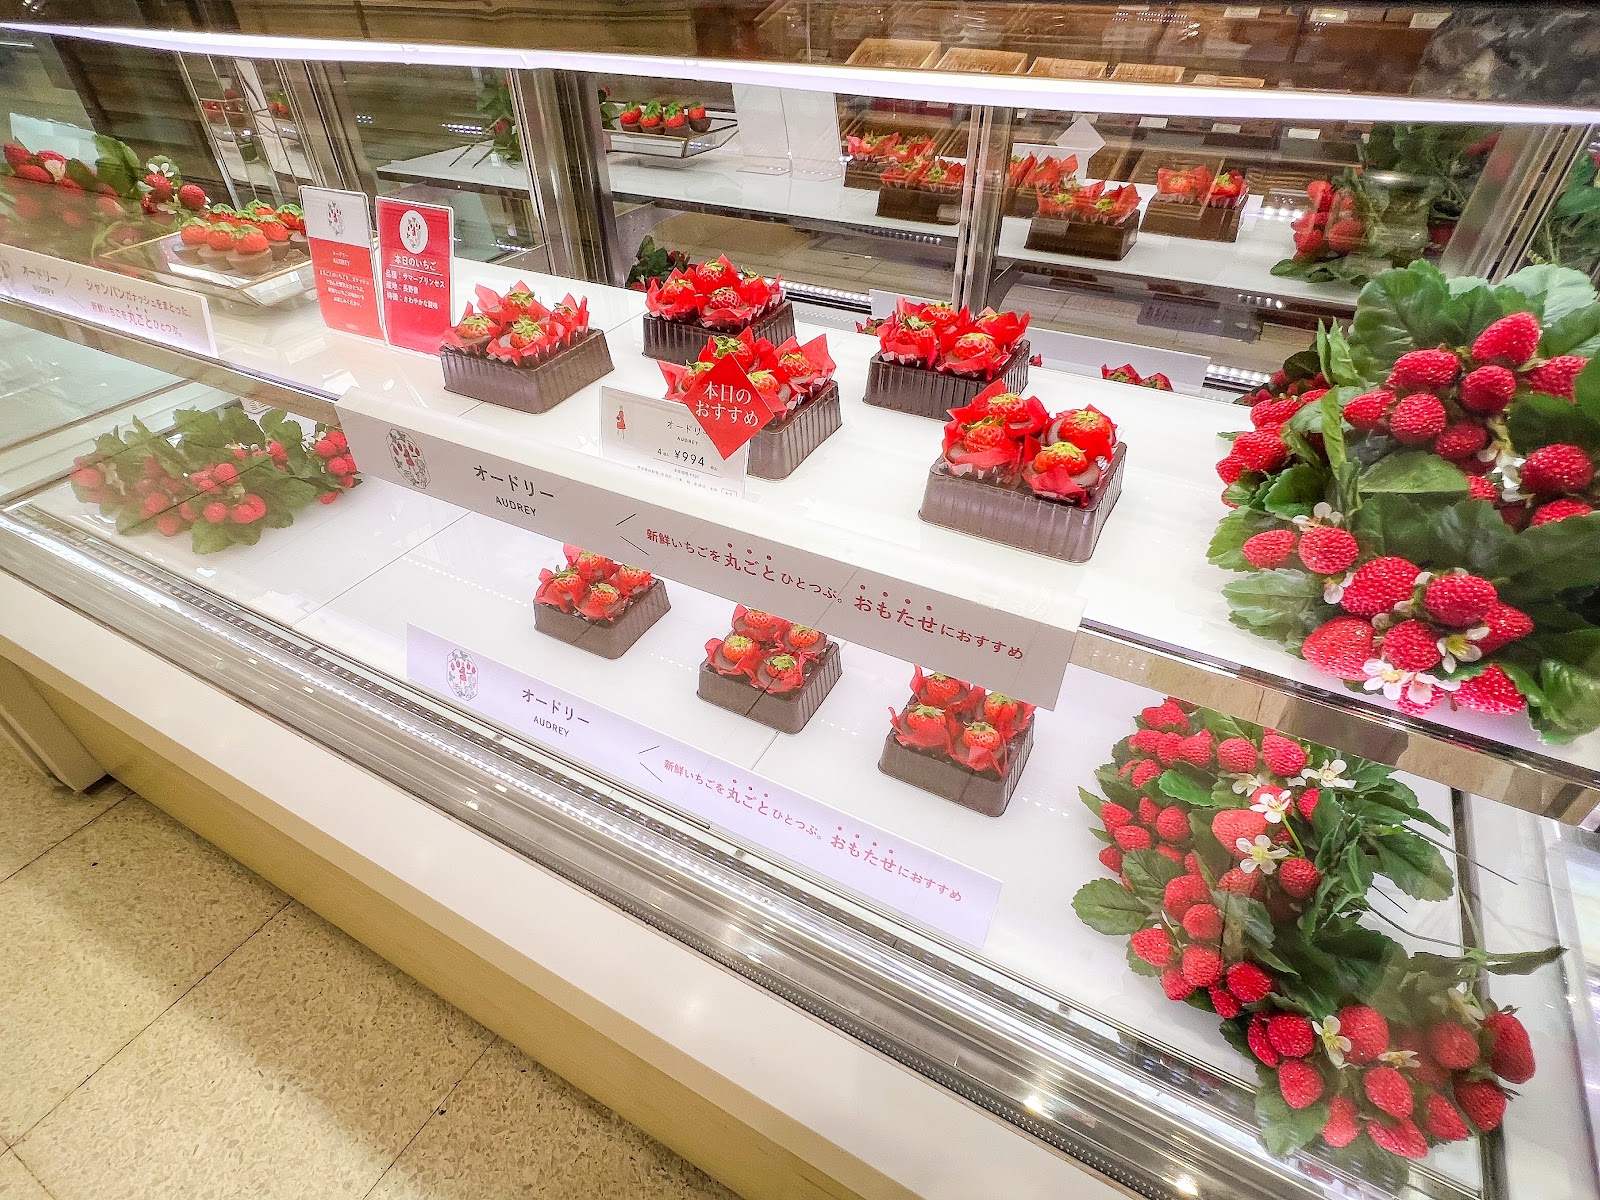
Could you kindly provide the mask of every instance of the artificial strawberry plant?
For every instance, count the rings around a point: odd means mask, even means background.
[[[1600,514],[1593,462],[1600,453],[1600,368],[1588,362],[1600,342],[1600,304],[1590,280],[1575,271],[1543,266],[1525,269],[1498,285],[1471,278],[1449,279],[1425,263],[1380,275],[1362,291],[1348,334],[1319,330],[1316,353],[1327,386],[1260,401],[1251,409],[1252,429],[1237,435],[1218,467],[1230,508],[1210,543],[1211,562],[1246,575],[1224,587],[1234,623],[1273,640],[1354,689],[1385,697],[1412,715],[1451,706],[1500,716],[1525,712],[1544,739],[1558,743],[1600,727]]]

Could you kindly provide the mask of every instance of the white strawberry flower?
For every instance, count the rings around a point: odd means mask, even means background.
[[[1253,840],[1241,837],[1236,842],[1236,849],[1244,858],[1240,865],[1241,872],[1249,874],[1259,870],[1262,875],[1269,876],[1276,872],[1278,861],[1289,856],[1290,852],[1289,848],[1276,846],[1265,834],[1258,834]]]
[[[1302,532],[1312,525],[1341,526],[1344,516],[1332,508],[1331,504],[1324,501],[1316,503],[1310,515],[1301,514],[1292,518],[1292,523]]]
[[[1335,1016],[1330,1016],[1321,1021],[1312,1021],[1313,1027],[1322,1042],[1324,1048],[1335,1067],[1342,1067],[1345,1063],[1345,1055],[1351,1048],[1352,1044],[1350,1039],[1340,1033],[1340,1020]]]
[[[1475,998],[1469,994],[1457,991],[1447,993],[1448,1000],[1461,1014],[1481,1023],[1485,1015],[1484,1011]]]
[[[1268,823],[1280,823],[1292,808],[1294,803],[1292,795],[1287,789],[1276,790],[1269,788],[1261,788],[1255,798],[1255,802],[1250,806],[1251,810],[1263,814]]]
[[[1458,684],[1423,672],[1403,671],[1382,660],[1372,659],[1362,665],[1367,678],[1362,686],[1366,692],[1382,692],[1385,698],[1396,701],[1404,697],[1415,704],[1422,705],[1431,702],[1435,688],[1450,691],[1456,690]]]
[[[1346,589],[1353,580],[1355,572],[1351,570],[1346,573],[1342,579],[1336,579],[1331,577],[1325,582],[1323,592],[1325,602],[1331,605],[1339,603]]]
[[[1349,768],[1344,759],[1334,758],[1325,763],[1320,767],[1308,766],[1301,771],[1298,777],[1300,782],[1323,788],[1349,788],[1355,786],[1352,780],[1343,777],[1343,772]]]
[[[1420,1064],[1416,1052],[1408,1050],[1391,1050],[1383,1053],[1378,1056],[1379,1061],[1387,1065],[1402,1069],[1415,1068]]]
[[[170,180],[176,177],[175,167],[169,162],[157,164],[154,160],[146,163],[146,174],[158,174]]]
[[[66,162],[53,157],[44,160],[44,167],[53,180],[59,181],[66,175]]]
[[[1439,639],[1436,644],[1442,656],[1442,666],[1445,671],[1454,671],[1458,664],[1478,661],[1483,655],[1483,649],[1475,644],[1490,635],[1490,628],[1486,625],[1478,625],[1463,631],[1455,631]]]
[[[1265,774],[1245,774],[1237,777],[1232,786],[1233,793],[1241,795],[1251,793],[1261,788],[1272,784],[1272,776]]]

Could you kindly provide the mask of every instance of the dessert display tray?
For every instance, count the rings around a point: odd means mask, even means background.
[[[883,186],[879,190],[876,211],[877,216],[903,220],[944,224],[958,224],[960,219],[961,192],[935,192],[905,187]]]
[[[996,779],[980,774],[942,757],[935,757],[901,745],[892,731],[886,738],[877,768],[883,773],[989,817],[999,817],[1004,813],[1016,789],[1033,747],[1033,722],[1013,744],[1013,757],[1004,776]]]
[[[672,321],[647,313],[643,319],[643,353],[649,357],[682,365],[697,358],[712,335],[738,333],[742,330],[714,330],[696,321]],[[786,298],[774,308],[753,321],[749,327],[756,338],[764,338],[777,346],[795,335],[793,305]]]
[[[1153,199],[1147,206],[1141,225],[1144,232],[1222,242],[1235,242],[1238,236],[1243,205],[1228,207],[1161,202]]]
[[[671,609],[664,581],[657,578],[640,594],[630,601],[620,617],[610,623],[590,621],[577,613],[568,613],[546,604],[534,603],[535,629],[568,645],[610,660],[619,658]]]
[[[824,441],[842,426],[841,402],[837,383],[831,380],[822,391],[780,421],[763,428],[750,442],[747,468],[749,475],[765,479],[782,479],[788,476]]]
[[[838,643],[830,641],[804,684],[797,690],[785,693],[771,693],[758,689],[745,680],[727,677],[717,672],[707,663],[702,663],[698,675],[697,694],[702,699],[783,733],[799,734],[841,677],[842,661]]]
[[[218,299],[271,308],[295,303],[315,296],[315,277],[307,249],[293,246],[287,258],[256,275],[245,275],[203,261],[189,262],[176,253],[182,238],[175,232],[152,239],[100,252],[94,261],[110,270],[199,293]]]
[[[728,117],[711,117],[709,129],[700,133],[686,128],[683,133],[634,133],[617,130],[606,130],[606,148],[613,153],[624,153],[673,159],[687,159],[719,148],[728,142],[738,131],[738,121]]]
[[[1120,222],[1074,221],[1036,215],[1030,223],[1025,243],[1025,248],[1050,251],[1057,253],[1115,260],[1124,258],[1135,243],[1139,227],[1138,213],[1131,213]]]
[[[941,458],[930,469],[920,514],[921,520],[1070,562],[1088,562],[1103,527],[1120,494],[1127,446],[1125,442],[1116,446],[1110,466],[1085,505],[1072,505],[1039,497],[1029,492],[952,475]]]
[[[949,410],[966,406],[994,381],[960,376],[887,361],[875,354],[869,364],[867,384],[863,399],[866,404],[943,421],[948,420]],[[1031,350],[1029,341],[1020,340],[997,377],[1004,380],[1008,391],[1020,393],[1026,388]]]
[[[445,390],[497,405],[531,413],[544,413],[583,388],[609,374],[614,369],[604,333],[592,328],[580,339],[536,366],[523,367],[489,358],[476,356],[448,346],[440,348],[440,356]]]

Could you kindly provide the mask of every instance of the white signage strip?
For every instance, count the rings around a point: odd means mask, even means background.
[[[1057,703],[1074,636],[1064,627],[1012,613],[792,545],[779,542],[405,427],[341,402],[341,424],[364,473],[652,571],[738,603],[765,610],[897,657],[1051,709]]]
[[[0,293],[14,300],[214,358],[217,350],[207,299],[202,295],[9,245],[0,245]]]
[[[645,727],[430,632],[407,625],[407,674],[409,681],[693,815],[749,843],[977,948],[983,945],[1001,892],[1000,881],[845,813]]]

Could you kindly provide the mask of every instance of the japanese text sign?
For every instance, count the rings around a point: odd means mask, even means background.
[[[407,679],[499,724],[713,824],[748,842],[973,946],[982,947],[1000,897],[1000,881],[836,809],[650,729],[426,630],[407,626]]]
[[[683,399],[684,406],[704,430],[721,457],[726,459],[742,448],[776,416],[783,413],[784,407],[774,394],[770,399],[757,391],[745,372],[731,356],[718,360],[709,370],[698,375]]]
[[[651,398],[604,386],[601,392],[601,447],[607,458],[733,496],[744,495],[748,454],[748,442],[729,456],[722,456],[708,434],[678,400]]]
[[[390,345],[436,355],[444,333],[451,327],[451,279],[453,244],[453,211],[448,207],[391,198],[377,199],[378,240],[383,292],[383,326]]]
[[[858,565],[882,560],[877,544],[853,531],[830,528],[820,539],[808,522],[775,525],[797,540],[775,539],[638,499],[634,479],[617,479],[611,488],[515,461],[373,415],[388,408],[385,398],[353,388],[338,404],[341,422],[356,458],[368,474],[629,563],[733,601],[762,609],[894,656],[1048,708],[1055,707],[1070,656],[1079,603],[1043,590],[1028,597],[1006,596],[1016,607],[1003,607],[929,586],[907,573],[900,576]],[[827,545],[827,555],[808,547]],[[595,466],[617,469],[600,459]]]
[[[301,201],[322,320],[329,328],[381,340],[382,332],[373,262],[371,226],[368,198],[363,192],[309,187],[301,188]]]
[[[206,297],[195,293],[7,245],[0,245],[0,294],[28,304],[213,357],[218,353]]]

